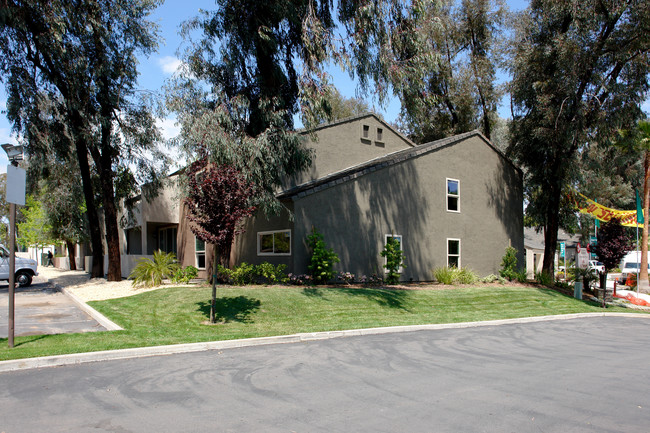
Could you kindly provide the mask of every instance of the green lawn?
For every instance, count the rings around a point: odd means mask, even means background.
[[[165,288],[125,298],[92,302],[88,303],[126,330],[122,331],[17,337],[13,349],[7,348],[7,339],[0,339],[0,360],[113,349],[281,335],[296,333],[404,325],[464,322],[583,312],[602,312],[601,308],[589,302],[577,300],[549,289],[532,287],[489,287],[436,290],[401,290],[313,287],[238,287],[222,286],[218,288],[218,316],[221,323],[214,325],[207,324],[209,313],[210,288],[206,286],[189,288]],[[606,311],[634,311],[616,307]]]

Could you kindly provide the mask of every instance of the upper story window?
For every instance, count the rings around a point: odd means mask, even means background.
[[[370,127],[371,126],[363,124],[365,125],[362,125],[361,138],[365,140],[370,140]]]
[[[258,255],[291,255],[291,230],[281,230],[279,231],[258,232],[257,237],[257,249]]]
[[[447,202],[447,210],[453,212],[460,212],[460,180],[451,179],[447,178],[446,182],[447,186],[446,198]]]
[[[380,142],[384,141],[383,140],[383,128],[377,128],[376,140]]]

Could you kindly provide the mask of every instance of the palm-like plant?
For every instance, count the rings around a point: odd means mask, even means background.
[[[153,259],[145,258],[141,258],[128,277],[133,280],[133,287],[141,286],[146,287],[154,287],[162,284],[163,279],[171,279],[180,267],[177,261],[174,253],[166,253],[159,250],[154,252]]]

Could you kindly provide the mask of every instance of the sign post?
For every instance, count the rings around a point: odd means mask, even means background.
[[[14,348],[14,334],[15,324],[14,320],[15,304],[15,233],[16,205],[25,205],[26,175],[26,171],[18,167],[18,161],[22,159],[22,146],[14,146],[10,144],[3,144],[2,147],[6,151],[11,164],[7,166],[6,195],[6,201],[10,203],[10,218],[9,277],[8,322],[8,344],[10,348]]]

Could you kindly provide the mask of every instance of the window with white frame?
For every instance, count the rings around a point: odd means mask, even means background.
[[[257,237],[257,251],[258,255],[291,255],[291,230],[280,230],[276,231],[258,232]]]
[[[386,234],[384,237],[384,246],[387,244],[389,239],[393,238],[397,241],[399,245],[399,249],[403,252],[404,252],[403,241],[402,235],[390,234]],[[398,270],[399,274],[403,272],[403,269],[401,265]],[[387,259],[388,258],[384,257],[384,265],[388,264],[387,263]],[[386,274],[388,271],[388,269],[384,268]]]
[[[195,237],[195,247],[196,267],[199,269],[206,269],[206,255],[205,242]]]
[[[460,239],[447,239],[447,266],[450,267],[461,268],[461,243]]]
[[[447,211],[456,212],[460,212],[460,181],[458,180],[447,178],[446,182],[447,186],[446,194],[447,204]]]

